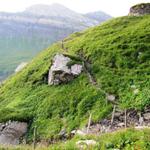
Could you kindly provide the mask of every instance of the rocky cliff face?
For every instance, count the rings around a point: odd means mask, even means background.
[[[150,3],[141,3],[143,4],[139,4],[134,6],[130,8],[130,12],[129,15],[138,16],[143,15],[150,14]]]

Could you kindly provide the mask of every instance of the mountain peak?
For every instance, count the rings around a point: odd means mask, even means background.
[[[51,5],[43,4],[36,4],[31,6],[27,8],[26,7],[26,11],[29,11],[35,9],[46,9],[50,8],[48,9],[55,8],[64,8],[68,9],[66,7],[61,4],[57,3],[52,3]]]
[[[29,13],[34,15],[49,16],[59,16],[57,15],[62,16],[64,15],[64,16],[69,13],[74,13],[73,11],[60,4],[56,3],[54,3],[50,5],[41,4],[37,4],[29,7],[25,10],[25,13]]]
[[[24,13],[31,15],[49,18],[50,19],[60,20],[61,19],[62,21],[62,18],[64,23],[64,20],[68,22],[70,22],[71,19],[72,21],[72,22],[71,26],[77,22],[76,20],[78,20],[78,24],[86,24],[87,26],[88,27],[93,26],[99,24],[99,22],[90,18],[87,17],[72,10],[62,5],[57,3],[53,3],[52,5],[46,5],[40,4],[34,5],[26,9]]]
[[[56,7],[59,8],[57,7],[66,8],[64,5],[58,3],[54,3],[48,6],[54,7]]]

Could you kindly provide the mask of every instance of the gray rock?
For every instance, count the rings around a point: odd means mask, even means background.
[[[122,123],[118,123],[117,126],[120,127],[124,127],[125,125],[125,123],[121,122]]]
[[[0,123],[0,132],[5,128],[5,124],[4,123]]]
[[[2,130],[0,132],[0,144],[5,145],[18,145],[20,141],[20,139],[27,131],[27,123],[21,122],[9,122],[11,121],[7,122],[4,126],[3,124],[4,129],[3,127]]]
[[[72,65],[70,69],[70,67],[68,67],[68,63],[72,61],[71,60],[70,58],[65,56],[62,54],[58,54],[54,56],[53,63],[49,71],[48,82],[49,85],[58,85],[62,83],[67,83],[72,80],[82,72],[82,67],[83,69],[82,65],[76,64]]]
[[[77,75],[81,74],[82,70],[82,65],[76,64],[72,66],[71,67],[71,72],[73,75]]]
[[[89,147],[94,146],[98,143],[94,140],[82,140],[77,142],[76,141],[76,145],[80,148],[84,148],[85,146],[87,147],[91,146]]]
[[[66,129],[62,129],[59,134],[59,136],[63,137],[67,134]]]
[[[144,118],[140,116],[139,119],[139,125],[142,126],[144,122]]]
[[[111,95],[107,94],[106,96],[108,101],[114,102],[116,99],[117,98],[113,95]]]
[[[143,114],[144,119],[146,120],[150,120],[150,112],[148,113]]]
[[[77,135],[84,136],[87,134],[86,130],[82,129],[83,130],[77,130],[76,133]]]
[[[76,130],[72,130],[71,133],[71,134],[75,135],[77,131]]]
[[[139,4],[134,6],[130,8],[130,12],[129,15],[135,16],[139,16],[143,15],[150,14],[150,3],[141,3],[143,4]]]

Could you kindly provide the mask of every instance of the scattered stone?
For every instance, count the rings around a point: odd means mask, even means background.
[[[5,128],[5,124],[1,123],[0,124],[0,132]]]
[[[72,132],[71,130],[71,134],[75,135],[77,131],[75,130],[73,130]]]
[[[142,126],[144,122],[144,119],[141,115],[139,118],[139,125]]]
[[[146,120],[150,120],[150,112],[148,113],[143,114],[144,119]]]
[[[110,127],[112,126],[108,125],[110,126],[101,125],[100,133],[101,132],[102,133],[106,133],[110,132]]]
[[[118,123],[118,127],[124,127],[125,125],[125,123]]]
[[[123,112],[115,112],[114,116],[117,117],[119,117],[123,115]]]
[[[150,3],[141,3],[143,4],[139,4],[132,7],[130,9],[129,15],[134,16],[139,16],[143,15],[150,14]]]
[[[19,65],[18,66],[15,70],[15,73],[19,72],[29,63],[25,62],[23,62]]]
[[[4,124],[2,123],[0,126],[1,130],[0,131],[0,144],[5,145],[18,145],[20,143],[20,139],[27,131],[27,123],[21,122],[12,122],[10,121]]]
[[[107,94],[106,96],[108,101],[113,102],[115,102],[116,98],[114,95],[111,95]]]
[[[67,135],[66,129],[62,129],[59,134],[59,135],[62,140],[66,139]]]
[[[133,94],[138,94],[139,93],[139,89],[135,89],[133,92],[135,93]]]
[[[114,121],[112,125],[111,122],[111,116],[108,116],[108,118],[106,118],[95,124],[92,124],[89,129],[89,131],[87,134],[86,129],[87,128],[84,128],[80,130],[74,130],[70,133],[74,136],[76,134],[83,136],[88,135],[99,135],[103,133],[108,133],[113,132],[122,129],[126,128],[125,127],[125,115],[124,111],[117,107],[116,112],[117,110],[117,114],[115,113],[114,117]],[[148,107],[146,107],[144,112],[138,112],[137,110],[133,109],[129,109],[126,111],[127,123],[127,127],[131,127],[137,129],[149,128],[150,126],[150,106]],[[83,144],[84,146],[87,144]],[[78,142],[81,143],[83,142]]]
[[[87,135],[86,134],[86,132],[81,130],[77,130],[76,133],[77,134],[83,136]]]
[[[86,146],[87,147],[94,146],[98,143],[94,140],[83,140],[76,142],[76,145],[80,148],[84,148]]]
[[[82,65],[76,64],[73,65],[69,67],[68,64],[69,63],[72,61],[69,57],[67,57],[62,54],[58,54],[54,56],[53,63],[49,71],[48,82],[49,85],[58,85],[62,83],[67,83],[72,80],[81,73],[83,68]]]

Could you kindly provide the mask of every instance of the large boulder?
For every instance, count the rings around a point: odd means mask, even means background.
[[[130,12],[129,15],[135,16],[139,16],[143,15],[150,14],[150,3],[141,3],[143,4],[139,4],[134,6],[130,8]]]
[[[58,54],[54,57],[52,65],[49,71],[48,80],[48,84],[51,85],[58,85],[62,83],[66,83],[72,80],[81,73],[83,68],[82,65],[78,64],[74,64],[70,66],[69,67],[69,63],[71,63],[72,59],[68,57],[63,55],[64,54]]]
[[[5,145],[18,145],[20,142],[20,138],[24,136],[27,131],[27,123],[21,122],[12,122],[10,121],[6,123],[1,123],[0,126],[0,144]]]

